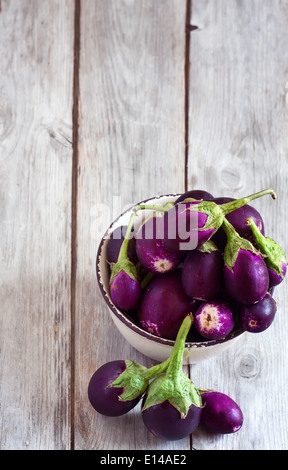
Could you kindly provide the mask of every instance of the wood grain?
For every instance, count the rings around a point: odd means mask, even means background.
[[[87,386],[91,375],[101,364],[120,357],[124,359],[130,358],[146,365],[150,362],[130,347],[116,330],[96,283],[95,266],[97,248],[100,238],[113,219],[127,206],[154,195],[184,190],[185,173],[184,142],[185,125],[184,106],[185,19],[186,11],[185,2],[169,1],[110,1],[81,2],[81,33],[79,127],[79,160],[77,226],[78,249],[77,254],[77,265],[75,351],[76,370],[75,375],[75,449],[122,449],[169,448],[174,445],[155,441],[144,428],[138,409],[121,418],[108,420],[93,412],[87,400]],[[189,448],[189,440],[180,445]],[[125,435],[118,431],[125,428]]]
[[[1,3],[0,30],[0,182],[1,288],[0,342],[1,346],[0,385],[1,406],[0,431],[0,449],[66,449],[70,447],[70,405],[69,401],[70,369],[70,246],[72,131],[73,16],[72,2],[53,0],[47,2],[24,0],[20,2],[6,1]]]
[[[266,234],[279,242],[287,252],[286,234],[288,229],[286,204],[287,196],[287,66],[288,52],[284,45],[288,38],[287,21],[288,7],[287,2],[253,1],[233,1],[226,2],[218,1],[193,1],[191,23],[199,27],[192,34],[190,49],[188,182],[190,187],[204,187],[216,196],[240,197],[268,187],[274,188],[279,196],[276,202],[266,197],[252,203],[260,211],[265,222]],[[286,364],[288,356],[286,336],[287,318],[285,311],[287,300],[287,288],[281,284],[275,292],[278,308],[277,318],[270,329],[260,335],[247,334],[240,343],[220,357],[202,366],[192,367],[191,374],[199,386],[215,388],[234,397],[242,406],[245,418],[243,430],[232,436],[210,436],[202,430],[193,434],[193,447],[201,449],[286,449],[288,444],[287,425],[288,417],[283,395],[288,379]]]

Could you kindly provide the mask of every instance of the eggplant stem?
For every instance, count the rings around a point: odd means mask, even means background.
[[[237,199],[237,200],[222,204],[220,206],[224,214],[225,215],[247,204],[253,200],[262,197],[262,196],[270,194],[274,200],[278,197],[273,189],[266,189],[243,198]]]

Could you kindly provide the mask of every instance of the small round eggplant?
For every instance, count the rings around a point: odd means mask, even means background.
[[[198,426],[200,421],[202,409],[191,404],[187,415],[185,418],[181,418],[179,411],[167,400],[147,409],[142,412],[142,418],[145,425],[151,433],[157,437],[167,440],[179,440],[191,434]],[[143,400],[143,406],[145,405],[146,395]]]
[[[181,273],[178,269],[169,273],[155,276],[145,289],[138,311],[138,320],[143,329],[157,336],[169,339],[175,339],[181,323],[185,317],[192,310],[192,300],[185,293],[182,288],[181,277]]]
[[[270,293],[267,293],[262,300],[255,304],[246,306],[242,306],[239,311],[239,322],[242,328],[246,331],[254,333],[264,332],[273,322],[276,314],[277,308],[276,302],[273,298]]]
[[[250,241],[239,236],[233,226],[224,217],[223,225],[228,241],[224,251],[223,281],[229,295],[233,299],[241,304],[249,305],[260,301],[264,296],[268,290],[269,284],[269,274],[265,263],[259,251],[257,251]]]
[[[219,392],[206,392],[201,394],[203,406],[201,417],[201,422],[206,428],[212,432],[224,434],[236,433],[243,425],[243,414],[238,404],[227,395]]]
[[[222,256],[214,243],[210,239],[199,248],[188,253],[183,263],[182,272],[182,285],[184,290],[189,297],[200,300],[210,300],[216,297],[220,289],[222,272]]]
[[[135,399],[128,401],[121,401],[120,397],[123,392],[123,388],[108,387],[121,374],[126,370],[126,362],[123,360],[115,360],[107,363],[101,366],[91,377],[88,387],[88,397],[91,404],[96,411],[106,416],[120,416],[128,412],[137,405],[141,397],[141,395]]]
[[[115,263],[117,262],[121,246],[125,236],[127,230],[127,226],[119,226],[112,232],[107,243],[107,247],[106,256],[108,263]],[[128,253],[128,258],[132,263],[137,264],[138,260],[136,250],[136,240],[134,236],[129,240]]]
[[[185,374],[182,369],[182,364],[186,338],[193,321],[192,315],[187,315],[180,326],[169,360],[169,364],[164,374],[159,375],[150,383],[143,400],[141,411],[143,422],[151,433],[160,438],[167,440],[176,440],[184,438],[193,432],[199,424],[202,410],[202,402],[200,392],[191,380]]]
[[[226,302],[220,300],[218,301],[213,301],[207,302],[201,305],[197,310],[195,314],[194,321],[194,326],[197,332],[203,337],[209,339],[223,339],[234,329],[235,323],[230,305]]]
[[[136,239],[136,252],[141,265],[148,270],[155,273],[166,273],[176,268],[181,259],[181,253],[172,252],[166,248],[163,243],[163,217],[161,216],[153,215],[147,219],[137,232]]]
[[[132,213],[126,233],[120,249],[117,261],[112,267],[110,276],[109,287],[112,302],[119,308],[125,310],[132,310],[137,306],[142,292],[139,276],[135,264],[130,261],[128,257],[128,251],[135,213]]]
[[[131,310],[136,307],[140,298],[142,291],[140,281],[136,278],[132,278],[124,269],[120,271],[110,283],[110,294],[112,302],[120,309],[127,310],[125,311]]]
[[[253,243],[254,243],[254,237],[250,227],[247,225],[246,220],[249,217],[254,221],[257,227],[258,227],[262,234],[264,234],[264,223],[262,218],[259,212],[255,208],[248,204],[233,211],[226,215],[226,219],[230,222],[240,236],[247,239]],[[227,238],[224,230],[220,227],[218,231],[213,235],[213,240],[220,250],[223,251],[227,242]],[[213,201],[220,205],[229,202],[236,200],[232,198],[218,197],[220,198],[214,198]]]

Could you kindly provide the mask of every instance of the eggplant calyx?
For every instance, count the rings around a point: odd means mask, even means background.
[[[224,250],[224,262],[227,267],[232,271],[238,257],[240,249],[242,250],[249,251],[256,255],[260,255],[262,256],[260,251],[256,249],[252,243],[248,240],[241,237],[240,236],[230,222],[224,216],[222,227],[226,233],[227,239],[227,243]]]
[[[169,359],[159,364],[148,369],[148,368],[131,360],[126,360],[126,369],[107,387],[123,388],[123,393],[119,396],[119,400],[124,401],[129,401],[134,399],[140,396],[144,393],[147,388],[149,384],[149,380],[159,374],[163,373],[167,368],[169,363]]]
[[[207,219],[203,227],[197,227],[197,230],[202,231],[211,230],[209,229],[214,229],[214,233],[219,229],[223,222],[224,214],[220,206],[212,201],[195,201],[195,203],[190,205],[188,208],[189,211],[194,212],[198,212],[207,215]]]
[[[210,239],[208,241],[203,244],[199,247],[198,246],[197,250],[204,253],[208,253],[208,254],[215,251],[219,251],[218,248],[214,242]]]
[[[283,263],[287,265],[287,261],[286,256],[283,250],[279,244],[275,242],[272,238],[264,236],[259,229],[255,223],[251,218],[246,219],[246,224],[250,226],[255,239],[255,243],[265,258],[265,262],[268,268],[272,270],[282,278],[284,277],[283,273],[282,264]]]

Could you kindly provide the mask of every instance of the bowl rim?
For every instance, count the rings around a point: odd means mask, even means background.
[[[153,342],[173,347],[176,340],[167,339],[162,337],[159,337],[151,333],[144,330],[130,319],[114,305],[109,296],[101,279],[100,260],[104,244],[110,234],[113,227],[121,217],[130,212],[137,205],[146,203],[152,200],[160,199],[164,197],[168,198],[173,197],[181,196],[181,193],[171,193],[148,198],[133,205],[121,213],[109,226],[102,237],[97,250],[96,261],[96,275],[101,294],[110,310],[121,322],[135,333]],[[240,329],[232,330],[225,338],[219,339],[214,339],[198,342],[193,342],[189,341],[185,342],[185,348],[203,348],[212,347],[224,343],[226,343],[245,333],[244,329],[238,328]]]

